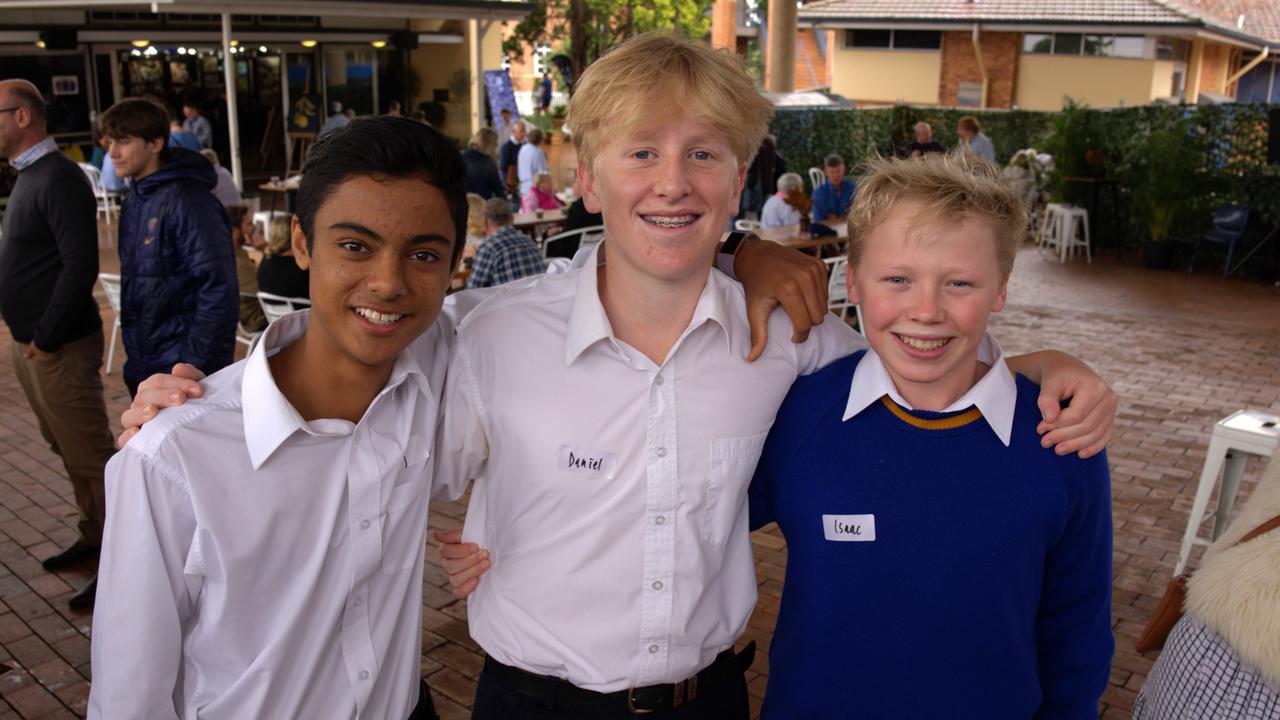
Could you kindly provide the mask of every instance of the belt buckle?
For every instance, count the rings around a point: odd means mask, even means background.
[[[653,709],[638,708],[635,704],[635,693],[638,688],[632,688],[627,691],[626,700],[627,698],[627,708],[630,713],[638,715],[646,715],[655,712]]]

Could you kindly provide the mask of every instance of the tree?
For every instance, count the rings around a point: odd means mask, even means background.
[[[611,47],[636,34],[657,29],[674,29],[693,39],[706,38],[711,24],[709,11],[714,0],[533,0],[534,9],[515,27],[513,35],[504,41],[504,51],[514,59],[522,58],[523,49],[543,42],[569,53],[574,79],[578,78],[588,65]]]

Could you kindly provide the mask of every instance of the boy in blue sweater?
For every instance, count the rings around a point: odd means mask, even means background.
[[[991,167],[936,153],[917,160],[873,161],[850,214],[849,297],[861,305],[870,351],[856,353],[794,383],[767,440],[749,495],[752,528],[777,521],[789,548],[783,597],[771,650],[764,718],[1097,718],[1097,701],[1107,684],[1114,642],[1110,630],[1111,529],[1109,477],[1105,453],[1085,460],[1040,447],[1036,384],[1011,373],[986,327],[988,314],[1003,309],[1013,258],[1027,223],[1022,202]],[[977,359],[984,344],[995,361],[988,367]]]

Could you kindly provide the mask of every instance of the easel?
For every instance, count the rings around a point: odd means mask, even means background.
[[[287,163],[285,177],[289,177],[293,174],[294,160],[297,159],[297,166],[300,172],[303,165],[306,153],[312,143],[316,138],[317,132],[295,132],[291,131],[287,133],[290,140],[290,151]]]

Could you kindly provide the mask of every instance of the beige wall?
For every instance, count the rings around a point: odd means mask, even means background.
[[[1019,109],[1060,111],[1067,96],[1093,107],[1105,107],[1143,105],[1169,94],[1173,63],[1150,60],[1022,54],[1019,62],[1015,98]]]
[[[411,101],[411,108],[432,98],[434,89],[449,89],[452,75],[459,69],[469,72],[469,23],[462,21],[451,21],[442,28],[433,28],[463,33],[463,42],[456,44],[421,44],[418,49],[411,52],[411,63],[421,81],[420,95]],[[450,100],[446,105],[446,125],[441,130],[447,135],[462,140],[470,138],[470,97],[468,91],[459,95],[450,90]],[[501,69],[501,28],[496,22],[486,31],[482,48],[482,70]],[[425,26],[414,29],[426,30]]]
[[[892,103],[900,100],[911,103],[937,104],[942,54],[938,51],[857,50],[840,48],[833,45],[831,90],[852,100],[863,102]]]

